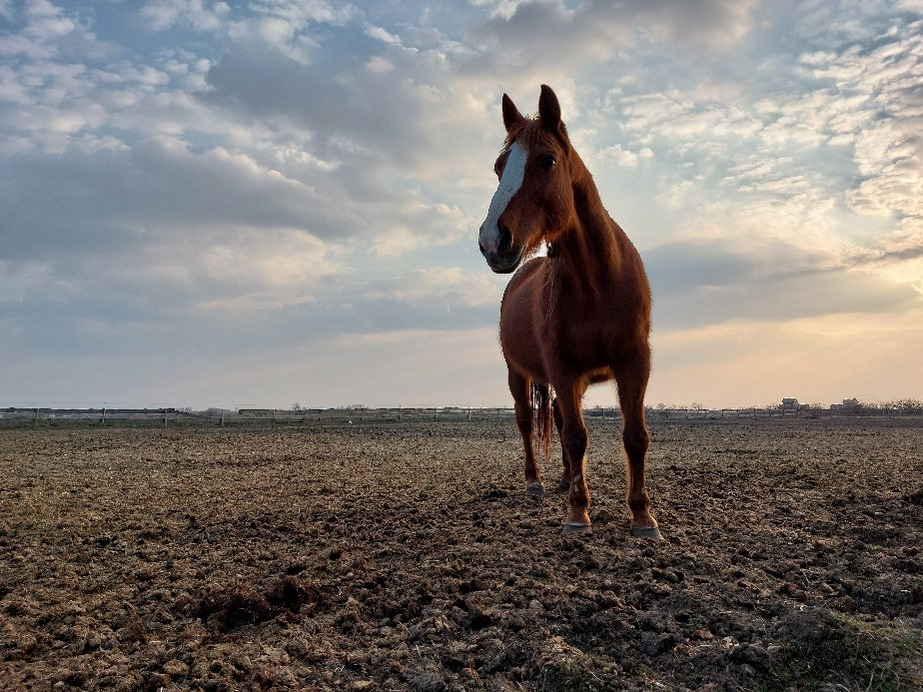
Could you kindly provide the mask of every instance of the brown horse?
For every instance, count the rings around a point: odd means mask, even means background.
[[[501,104],[507,138],[494,167],[500,182],[479,235],[479,248],[494,273],[512,273],[525,258],[546,242],[547,256],[530,259],[512,276],[501,303],[500,340],[508,368],[509,386],[515,402],[516,421],[524,442],[526,493],[537,498],[545,492],[533,448],[533,421],[538,410],[538,436],[548,451],[552,417],[561,439],[563,455],[562,489],[569,489],[569,508],[564,527],[565,533],[590,532],[590,497],[584,470],[588,436],[582,413],[582,399],[588,384],[615,379],[623,421],[622,437],[627,456],[627,499],[631,514],[631,532],[638,537],[661,539],[645,486],[645,457],[649,444],[643,401],[650,370],[650,290],[639,254],[621,228],[608,216],[591,175],[569,140],[555,93],[542,85],[537,118],[525,118],[505,93]]]

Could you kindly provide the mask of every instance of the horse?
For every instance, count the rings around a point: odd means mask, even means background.
[[[586,479],[587,428],[582,413],[582,400],[588,385],[615,379],[623,423],[622,440],[627,457],[627,502],[631,515],[631,534],[642,539],[663,540],[652,514],[645,482],[645,458],[650,444],[643,404],[651,366],[650,329],[650,287],[638,252],[625,233],[604,208],[593,178],[570,141],[557,97],[549,86],[541,85],[538,116],[524,117],[506,93],[501,100],[506,140],[493,168],[500,182],[479,231],[479,249],[492,271],[501,274],[513,273],[501,300],[499,332],[518,429],[523,440],[526,494],[541,499],[545,489],[534,451],[533,435],[549,453],[553,422],[561,441],[563,469],[560,489],[568,491],[568,509],[564,525],[565,534],[591,533],[590,494]],[[548,247],[545,256],[530,257],[544,244]]]

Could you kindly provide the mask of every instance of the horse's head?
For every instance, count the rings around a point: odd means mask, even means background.
[[[507,134],[505,145],[493,168],[501,182],[491,201],[486,219],[479,229],[479,248],[492,270],[498,273],[514,272],[524,258],[539,248],[543,241],[550,242],[572,223],[574,212],[574,195],[571,175],[572,149],[561,116],[559,102],[551,88],[542,84],[539,102],[539,112],[537,118],[527,118],[522,115],[509,97],[504,93],[502,105],[503,119]]]

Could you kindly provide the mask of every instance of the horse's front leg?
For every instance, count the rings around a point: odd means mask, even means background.
[[[616,378],[623,421],[622,439],[627,456],[627,502],[632,515],[631,524],[631,533],[636,537],[654,540],[662,540],[658,525],[650,512],[650,500],[646,489],[645,474],[645,460],[649,445],[649,434],[645,424],[644,405],[643,401],[650,369],[650,351],[646,347],[636,358],[620,363],[613,368]]]
[[[533,445],[533,412],[531,394],[531,380],[515,371],[509,367],[508,382],[514,401],[516,423],[523,441],[524,453],[524,466],[526,485],[526,494],[531,497],[540,498],[544,492],[544,486],[541,480],[540,473],[535,457]]]
[[[556,386],[558,411],[561,418],[560,435],[566,466],[569,472],[568,510],[564,526],[565,534],[591,532],[591,523],[588,513],[590,502],[590,495],[585,475],[588,435],[582,414],[581,406],[585,385],[580,382],[568,382],[561,386]]]

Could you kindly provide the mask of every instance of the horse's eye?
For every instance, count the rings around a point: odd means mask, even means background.
[[[543,154],[539,159],[539,164],[541,168],[547,171],[554,167],[556,163],[556,158],[551,154]]]

